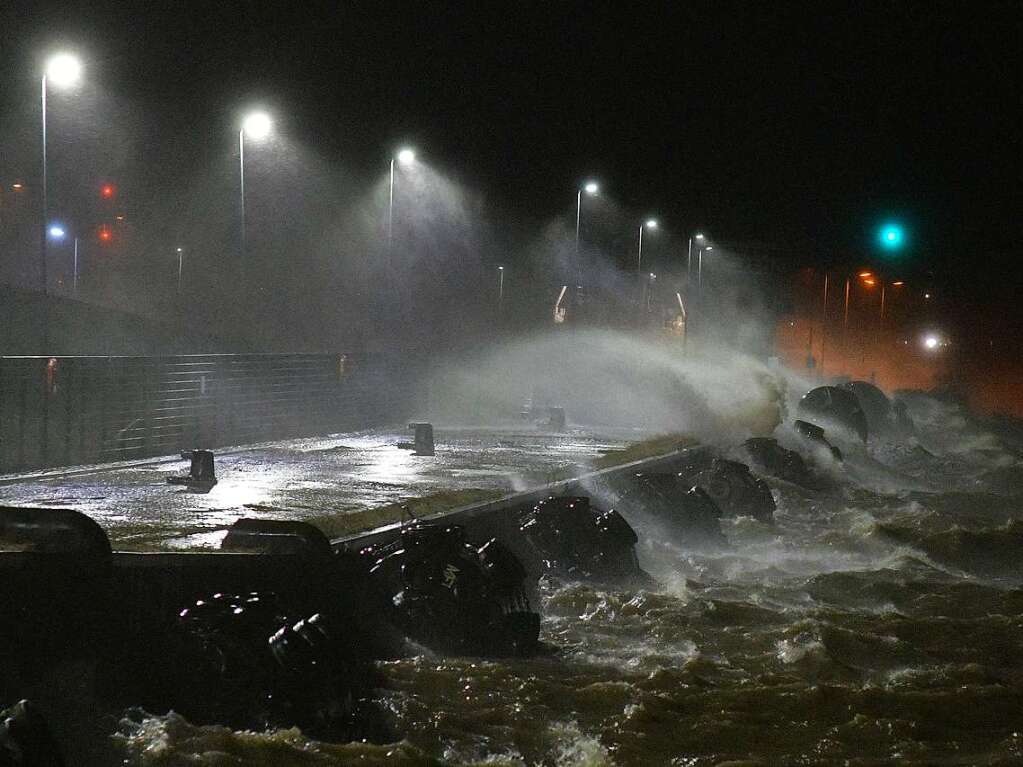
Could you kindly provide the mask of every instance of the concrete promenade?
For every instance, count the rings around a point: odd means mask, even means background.
[[[651,435],[635,431],[570,427],[566,433],[549,433],[526,424],[509,424],[497,428],[435,427],[437,456],[421,458],[395,446],[410,435],[401,429],[381,429],[244,446],[217,451],[218,485],[206,496],[165,484],[166,476],[187,473],[187,463],[174,456],[121,466],[72,467],[62,472],[0,477],[0,505],[70,508],[86,514],[103,526],[116,549],[217,547],[227,526],[241,516],[273,519],[306,520],[336,514],[349,514],[440,492],[477,489],[508,493],[539,486],[573,471],[583,472],[600,455]]]

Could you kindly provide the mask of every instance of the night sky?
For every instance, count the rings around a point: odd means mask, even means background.
[[[162,128],[150,155],[165,163],[200,165],[228,145],[238,110],[255,99],[273,107],[285,132],[319,154],[365,172],[384,166],[394,147],[407,140],[507,217],[528,226],[569,211],[579,180],[596,175],[616,200],[636,211],[654,211],[679,232],[705,226],[723,241],[763,244],[798,261],[871,260],[871,226],[889,214],[907,221],[912,235],[911,263],[982,296],[1009,295],[1007,275],[1019,278],[1021,144],[1018,119],[1023,11],[1018,3],[615,3],[389,3],[155,2],[28,3],[15,1],[0,5],[2,132],[32,115],[42,54],[64,41],[83,54],[92,80]],[[0,173],[25,160],[3,156]]]

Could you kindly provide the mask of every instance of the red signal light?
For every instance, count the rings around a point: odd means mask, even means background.
[[[109,184],[104,184],[101,188],[101,196],[106,199],[110,199],[114,197],[115,193],[115,189],[113,185]]]
[[[109,229],[104,227],[100,229],[98,235],[101,242],[110,242],[112,239],[112,233]]]

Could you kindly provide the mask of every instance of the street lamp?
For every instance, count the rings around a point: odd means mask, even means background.
[[[643,236],[644,229],[655,230],[658,226],[657,220],[651,218],[639,226],[638,231],[638,249],[637,272],[641,272]]]
[[[580,246],[580,234],[581,206],[582,196],[584,192],[589,196],[596,196],[599,192],[599,187],[597,183],[591,180],[584,183],[583,187],[577,190],[577,211],[575,233],[575,257],[577,271],[579,268]]]
[[[179,264],[178,269],[177,291],[179,296],[181,295],[183,263],[183,247],[177,247],[176,250]]]
[[[73,239],[73,295],[77,298],[78,271],[79,239],[76,235]],[[51,223],[46,232],[49,239],[61,241],[65,238],[67,232],[64,226],[59,223]]]
[[[46,304],[45,297],[48,291],[47,258],[47,223],[48,217],[47,164],[47,105],[48,85],[52,84],[59,88],[71,88],[81,77],[81,64],[79,59],[70,53],[62,52],[51,57],[46,64],[41,81],[41,148],[42,170],[41,188],[42,208],[40,243],[40,265],[44,312]],[[44,316],[44,346],[48,345],[48,311]]]
[[[698,260],[698,284],[700,293],[702,298],[702,256],[704,251],[709,252],[713,251],[714,247],[709,245],[704,248],[699,249]]]
[[[690,236],[688,242],[687,276],[687,282],[691,282],[691,260],[693,239],[696,239],[698,243],[702,243],[706,237],[701,233],[696,233]]]
[[[243,120],[239,133],[239,169],[240,193],[241,251],[243,270],[245,265],[246,249],[245,187],[244,172],[244,145],[246,136],[255,141],[261,141],[269,135],[272,129],[272,120],[266,112],[257,111],[248,114]]]
[[[394,199],[395,167],[395,158],[393,155],[390,161],[389,197],[388,214],[388,226],[387,231],[388,249],[391,250],[393,243],[393,221]],[[403,166],[410,167],[415,163],[416,158],[414,150],[406,147],[398,151],[396,157],[399,164]]]
[[[879,330],[883,330],[883,326],[885,315],[885,310],[886,284],[884,280],[881,281],[881,296],[880,307],[879,326]],[[900,287],[904,285],[903,281],[900,280],[890,283],[892,287]]]

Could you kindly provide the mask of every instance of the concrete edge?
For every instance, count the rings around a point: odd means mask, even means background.
[[[645,458],[624,464],[590,472],[528,490],[507,495],[500,498],[456,508],[420,518],[431,522],[444,521],[460,523],[478,522],[483,517],[502,513],[534,504],[551,495],[555,495],[573,485],[583,482],[602,482],[622,474],[651,469],[676,461],[691,450],[700,448],[700,445],[689,445],[664,454]],[[331,539],[331,544],[335,550],[347,549],[351,550],[382,543],[394,539],[400,530],[402,523],[397,522],[355,534]]]

